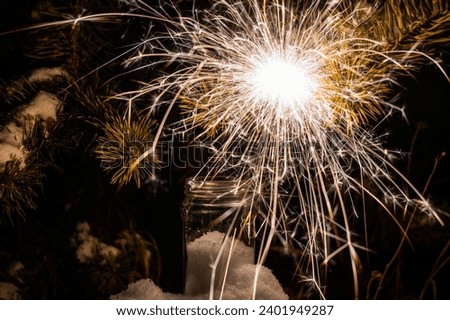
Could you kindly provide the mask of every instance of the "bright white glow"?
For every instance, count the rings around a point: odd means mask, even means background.
[[[254,98],[258,100],[262,100],[276,105],[284,111],[304,107],[313,96],[317,87],[317,83],[311,73],[311,66],[304,62],[296,62],[289,59],[276,56],[273,56],[257,61],[253,65],[253,69],[248,73],[247,81],[251,87],[251,92]]]

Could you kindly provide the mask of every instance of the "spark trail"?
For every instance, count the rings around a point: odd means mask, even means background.
[[[323,289],[326,265],[338,255],[347,252],[350,258],[356,297],[358,293],[359,251],[371,249],[356,240],[351,228],[351,219],[369,214],[365,202],[375,203],[395,220],[397,212],[404,213],[418,209],[423,213],[441,221],[429,202],[390,162],[393,152],[385,150],[374,128],[395,111],[402,112],[390,99],[398,75],[410,74],[423,61],[437,62],[418,48],[418,42],[402,43],[393,38],[388,25],[379,25],[386,8],[348,1],[298,1],[278,0],[261,2],[254,0],[216,1],[210,9],[203,11],[193,10],[191,17],[185,17],[172,5],[152,6],[143,1],[128,1],[136,9],[130,15],[147,17],[164,25],[166,29],[143,41],[126,63],[172,70],[143,85],[140,90],[123,94],[132,100],[151,93],[156,97],[149,109],[149,116],[162,107],[166,112],[153,143],[154,150],[165,126],[172,126],[177,132],[194,133],[194,141],[206,144],[214,153],[201,172],[207,176],[229,175],[249,186],[251,211],[238,219],[238,225],[263,242],[259,255],[259,263],[264,262],[273,241],[281,242],[297,258],[300,279],[313,285],[320,293]],[[185,117],[181,122],[169,124],[166,118],[180,104]],[[450,21],[448,13],[441,22],[441,26]],[[149,154],[150,150],[141,156],[141,161]]]

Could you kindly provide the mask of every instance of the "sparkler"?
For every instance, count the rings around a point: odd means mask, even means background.
[[[336,256],[346,250],[351,257],[355,295],[358,295],[359,250],[366,250],[365,244],[356,242],[350,226],[351,217],[366,215],[366,201],[375,202],[394,219],[397,211],[405,212],[417,209],[441,222],[438,215],[426,198],[388,160],[395,154],[384,149],[373,128],[395,111],[403,111],[388,100],[397,76],[414,71],[413,66],[426,60],[439,64],[426,54],[418,50],[420,43],[409,36],[407,26],[399,24],[400,19],[385,19],[386,26],[378,22],[396,10],[392,4],[381,5],[355,4],[345,0],[328,2],[275,0],[261,3],[255,0],[235,1],[217,1],[209,11],[193,11],[193,16],[172,18],[163,4],[158,11],[141,0],[129,2],[145,16],[166,25],[167,30],[144,41],[127,62],[167,67],[177,63],[176,70],[147,83],[139,91],[126,93],[132,100],[150,93],[157,95],[149,111],[149,118],[161,105],[166,111],[151,148],[135,162],[135,166],[155,150],[170,112],[181,102],[185,116],[183,121],[171,125],[179,132],[195,132],[194,140],[208,144],[215,153],[202,170],[213,177],[219,172],[233,175],[250,187],[252,210],[241,218],[254,236],[262,238],[264,243],[259,253],[260,264],[266,259],[271,242],[276,238],[287,248],[299,249],[298,261],[302,280],[311,282],[321,292],[324,273],[322,268]],[[438,26],[448,24],[450,17],[442,4],[436,1],[429,10],[443,13]],[[408,3],[407,14],[412,15],[413,5]],[[391,33],[389,24],[396,27],[398,33]],[[431,28],[434,37],[442,28]],[[247,223],[258,219],[263,221],[258,224]]]
[[[389,160],[397,154],[384,148],[375,128],[394,112],[403,112],[390,98],[399,75],[411,75],[421,63],[430,61],[440,68],[438,61],[425,52],[433,43],[441,43],[450,20],[450,11],[446,1],[435,1],[419,4],[408,0],[400,3],[376,1],[371,5],[363,1],[335,0],[331,1],[249,0],[216,1],[210,9],[203,11],[194,9],[190,17],[183,16],[174,3],[149,4],[142,0],[122,0],[132,11],[122,14],[100,14],[72,19],[73,26],[84,21],[106,21],[117,15],[159,23],[164,29],[148,36],[117,59],[132,53],[125,63],[132,69],[148,68],[161,71],[161,75],[145,83],[137,90],[118,94],[116,98],[127,99],[129,108],[123,118],[115,117],[111,126],[106,126],[105,148],[98,148],[99,159],[111,169],[118,169],[112,179],[122,185],[133,179],[139,184],[142,179],[154,177],[157,159],[157,147],[167,127],[193,137],[193,141],[208,146],[213,152],[200,174],[213,179],[217,175],[231,175],[238,184],[237,189],[248,188],[243,200],[250,209],[237,219],[237,226],[263,242],[257,258],[263,264],[273,240],[280,242],[297,260],[300,280],[310,283],[322,294],[327,263],[346,251],[350,258],[356,297],[358,293],[359,252],[370,249],[366,244],[358,242],[351,228],[352,217],[363,218],[368,213],[367,203],[375,203],[396,221],[398,214],[418,210],[442,223],[439,215],[427,200]],[[144,140],[146,149],[134,148],[141,155],[131,154],[113,163],[122,145]],[[142,120],[136,121],[132,108],[135,100],[149,96],[153,98],[147,114],[140,112]],[[153,125],[153,117],[160,110],[165,110],[155,134],[144,131]],[[179,105],[182,109],[184,120],[169,124],[169,116]],[[111,149],[110,140],[118,142]],[[128,137],[121,130],[131,132]],[[126,168],[117,165],[126,162]]]

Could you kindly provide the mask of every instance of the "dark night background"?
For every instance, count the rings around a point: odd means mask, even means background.
[[[142,21],[118,19],[102,23],[86,22],[73,29],[71,25],[0,34],[0,128],[10,121],[19,107],[32,100],[40,89],[56,93],[65,104],[48,139],[36,138],[33,145],[43,141],[34,161],[41,176],[34,188],[36,209],[25,208],[24,217],[17,215],[6,216],[3,206],[0,219],[0,282],[12,282],[19,288],[24,299],[100,299],[123,290],[130,281],[150,277],[166,291],[182,292],[184,255],[183,230],[180,214],[184,180],[195,172],[192,168],[181,169],[170,166],[161,170],[158,181],[145,183],[139,189],[132,182],[119,190],[110,183],[110,176],[102,170],[92,152],[93,142],[100,132],[105,115],[99,98],[134,88],[137,80],[145,79],[156,70],[145,70],[107,81],[124,70],[119,60],[99,69],[95,69],[123,52],[123,48],[139,40],[146,27]],[[413,78],[401,78],[393,96],[401,92],[396,104],[405,108],[407,122],[398,113],[383,123],[379,133],[389,133],[384,139],[387,148],[402,151],[409,154],[395,163],[420,191],[425,187],[437,158],[447,152],[439,161],[426,193],[432,204],[450,213],[450,85],[437,67],[430,63],[418,69]],[[382,290],[376,297],[377,276],[394,254],[401,239],[398,228],[387,215],[374,213],[367,222],[370,234],[369,246],[375,253],[361,254],[364,267],[361,276],[362,298],[403,299],[427,298],[450,299],[450,247],[449,216],[442,216],[446,226],[423,222],[418,212],[409,232],[410,243],[405,244],[386,276]],[[114,6],[115,1],[71,1],[68,7],[65,1],[20,1],[2,0],[0,6],[0,33],[15,30],[44,21],[56,21],[76,16],[81,13],[118,12],[124,8]],[[108,244],[115,244],[123,231],[141,235],[143,239],[129,238],[120,261],[77,263],[72,239],[77,223],[88,221],[93,235]],[[342,299],[353,298],[353,286],[348,261],[343,257],[330,267],[327,284],[327,298]],[[306,291],[296,278],[292,279],[293,265],[289,260],[274,253],[268,263],[285,287],[291,298],[305,298]],[[78,80],[74,86],[65,78],[29,86],[24,79],[35,69],[62,65]],[[435,49],[446,72],[450,74],[450,53],[445,43]],[[16,260],[25,265],[19,277],[14,277],[7,271]],[[144,247],[154,253],[148,266],[142,253]],[[363,221],[354,221],[355,233],[364,234]],[[39,8],[45,11],[55,7],[54,14],[31,15]],[[444,264],[432,277],[433,268],[437,260]],[[424,290],[426,282],[431,275],[433,280]],[[188,1],[184,1],[186,8],[190,8]],[[6,88],[15,88],[14,93]]]

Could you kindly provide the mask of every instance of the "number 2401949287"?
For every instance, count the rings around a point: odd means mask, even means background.
[[[266,315],[289,315],[312,316],[322,316],[331,315],[334,307],[333,305],[302,305],[298,306],[294,305],[268,305],[270,306],[264,305],[260,305],[259,308],[259,315],[263,316]]]

